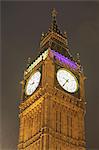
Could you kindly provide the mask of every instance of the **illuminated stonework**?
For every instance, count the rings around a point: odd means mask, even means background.
[[[61,62],[70,66],[71,68],[76,69],[78,68],[77,63],[73,61],[72,62],[69,58],[65,57],[57,52],[56,52],[53,50],[51,50],[56,59],[57,59]]]
[[[41,62],[41,61],[46,59],[48,55],[48,50],[47,50],[39,56],[28,68],[25,72],[25,75],[34,68],[37,64]]]
[[[86,150],[85,135],[85,130],[84,121],[86,109],[85,108],[85,103],[84,82],[85,78],[84,74],[80,69],[80,65],[73,58],[69,57],[69,54],[67,50],[67,39],[66,35],[61,34],[61,33],[57,27],[55,15],[53,15],[52,22],[50,29],[47,34],[43,35],[40,46],[43,50],[41,55],[31,63],[25,72],[23,81],[22,82],[22,99],[19,106],[20,111],[19,116],[19,139],[18,150]],[[62,54],[60,48],[58,52],[56,47],[53,51],[52,46],[54,46],[50,44],[50,35],[54,43],[57,48],[60,44],[66,52],[67,56]],[[57,76],[58,71],[63,69],[70,73],[66,73],[66,77],[61,75],[59,81],[62,82],[62,86],[59,84]],[[34,75],[38,71],[41,78],[31,80],[32,75]],[[30,88],[30,92],[27,95],[25,91],[28,84]],[[40,84],[36,85],[35,86],[35,81]],[[62,88],[66,85],[66,89]],[[49,43],[48,47],[45,47]],[[34,88],[35,90],[31,89]],[[48,43],[45,43],[49,41]],[[54,12],[55,14],[55,9]],[[65,40],[66,37],[66,42]]]
[[[79,69],[77,62],[72,61],[67,57],[64,56],[58,52],[57,52],[54,50],[48,49],[40,55],[34,62],[30,64],[28,68],[25,72],[25,76],[28,72],[32,71],[32,69],[38,65],[41,61],[46,59],[48,56],[49,54],[50,56],[51,57],[56,57],[53,59],[56,59],[60,61],[62,63],[67,65],[73,69]]]

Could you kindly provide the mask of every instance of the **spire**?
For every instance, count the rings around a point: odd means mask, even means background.
[[[80,54],[78,52],[76,55],[76,59],[79,64],[80,64]]]
[[[31,62],[31,58],[29,56],[27,62],[27,68],[29,66]]]
[[[61,52],[59,53],[63,53],[69,56],[70,56],[69,52],[68,51],[68,47],[67,34],[66,32],[62,33],[58,27],[56,18],[57,16],[57,12],[55,8],[54,8],[51,13],[51,24],[47,32],[46,33],[42,33],[41,38],[40,45],[40,49],[43,49],[40,51],[43,51],[44,47],[46,50],[48,46],[49,47],[52,49],[56,49],[54,50]]]
[[[51,19],[52,17],[51,22],[51,24],[49,28],[48,32],[44,33],[42,33],[41,37],[41,41],[51,32],[52,32],[56,33],[60,35],[64,38],[67,39],[67,33],[66,32],[62,33],[58,27],[56,18],[58,13],[57,12],[55,8],[54,7],[51,13]]]
[[[54,8],[51,13],[52,19],[51,25],[49,29],[49,32],[53,32],[52,31],[57,33],[60,34],[60,31],[57,25],[56,16],[57,16],[57,12],[55,8]]]
[[[52,10],[52,19],[56,19],[57,12],[55,8]]]

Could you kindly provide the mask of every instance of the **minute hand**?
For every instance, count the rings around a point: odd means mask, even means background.
[[[63,85],[63,86],[68,82],[68,78]]]

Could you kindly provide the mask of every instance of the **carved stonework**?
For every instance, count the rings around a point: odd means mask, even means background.
[[[67,33],[62,34],[57,27],[56,20],[56,12],[54,8],[52,15],[52,24],[49,29],[48,33],[42,33],[40,45],[40,51],[44,50],[28,67],[24,73],[24,80],[20,83],[22,83],[22,92],[21,101],[19,107],[20,111],[19,116],[19,139],[18,150],[74,150],[86,150],[85,135],[85,130],[84,119],[86,110],[85,105],[86,101],[85,100],[84,84],[85,76],[81,70],[80,65],[71,55],[67,47]],[[64,70],[67,70],[77,78],[78,86],[78,90],[73,93],[68,92],[68,90],[63,89],[59,83],[57,79],[57,72],[59,68],[64,68]],[[37,88],[31,95],[26,95],[25,88],[26,84],[28,84],[30,76],[37,70],[39,70],[41,74],[41,79],[39,84]],[[55,50],[51,49],[54,41],[55,46],[57,47]],[[67,52],[63,56],[62,49]],[[45,49],[47,41],[49,46]],[[34,86],[34,80],[30,85]],[[56,49],[60,47],[59,51]],[[69,82],[65,80],[66,84]]]

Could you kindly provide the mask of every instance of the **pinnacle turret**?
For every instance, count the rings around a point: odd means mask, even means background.
[[[51,25],[49,29],[49,32],[55,32],[59,34],[60,34],[60,31],[58,27],[56,19],[57,14],[57,10],[56,12],[55,7],[52,11],[51,16],[52,14],[52,20]]]
[[[47,33],[43,33],[41,37],[41,40],[45,37],[50,33],[52,32],[56,33],[60,35],[64,38],[67,38],[66,32],[65,31],[63,35],[59,28],[57,24],[57,22],[56,17],[58,13],[57,12],[55,8],[54,8],[51,13],[51,19],[52,17],[51,22],[51,24],[49,28]]]

